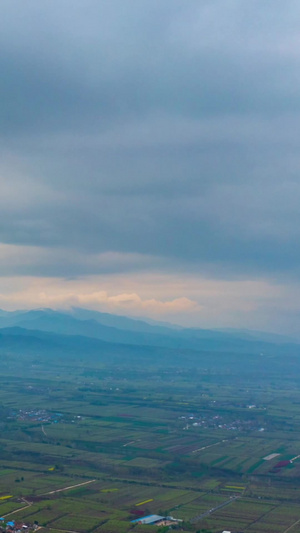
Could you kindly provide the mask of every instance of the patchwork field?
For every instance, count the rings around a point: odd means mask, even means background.
[[[0,391],[0,516],[23,519],[30,523],[37,523],[45,533],[88,533],[141,532],[156,531],[156,527],[130,523],[135,519],[149,514],[170,515],[182,521],[176,528],[185,531],[283,533],[300,531],[300,394],[298,374],[272,367],[266,387],[266,376],[260,378],[250,372],[240,373],[233,367],[212,369],[156,366],[144,364],[142,368],[129,369],[127,364],[112,367],[109,363],[94,359],[70,365],[60,359],[48,360],[35,365],[27,355],[10,361],[3,356],[3,382]]]

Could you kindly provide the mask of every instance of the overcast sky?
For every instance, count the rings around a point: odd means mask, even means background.
[[[300,334],[300,3],[296,0],[38,0],[2,0],[0,4],[0,106],[1,110],[0,207],[0,307],[7,309],[79,305],[106,311],[206,327],[244,327]]]

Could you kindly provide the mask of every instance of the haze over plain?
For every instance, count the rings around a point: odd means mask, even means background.
[[[2,0],[0,8],[1,184],[0,307],[7,309],[39,307],[67,308],[71,305],[201,327],[250,327],[296,335],[299,322],[299,229],[300,225],[299,134],[299,3],[293,0],[282,1],[192,0],[131,0],[40,1]]]

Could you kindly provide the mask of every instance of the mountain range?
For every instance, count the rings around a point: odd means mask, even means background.
[[[134,352],[134,347],[153,348],[161,348],[175,350],[185,350],[230,353],[242,353],[259,355],[294,354],[300,353],[300,346],[292,340],[282,336],[251,331],[239,330],[212,330],[191,328],[155,323],[150,324],[144,320],[138,320],[127,317],[78,308],[73,308],[65,312],[48,309],[21,310],[11,312],[0,310],[0,348],[10,340],[18,344],[23,340],[23,344],[46,345],[48,350],[51,345],[67,350],[68,346],[73,349],[76,344],[75,338],[80,338],[79,345],[93,351],[105,347],[106,352],[109,347],[120,350],[120,344],[127,352],[129,347]]]

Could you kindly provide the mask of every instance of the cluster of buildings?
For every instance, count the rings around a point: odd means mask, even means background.
[[[55,413],[49,412],[43,409],[20,409],[19,411],[13,412],[11,418],[16,418],[19,420],[25,421],[48,422],[56,422],[61,421],[62,413]]]
[[[13,533],[26,533],[37,528],[37,526],[35,525],[31,527],[22,522],[18,522],[13,520],[11,522],[10,520],[6,521],[4,517],[0,517],[0,532]]]
[[[192,415],[188,416],[181,416],[177,418],[187,421],[183,429],[187,430],[193,427],[201,427],[207,429],[220,429],[240,431],[264,431],[264,428],[260,428],[257,423],[254,419],[246,419],[224,420],[224,417],[220,415]]]

